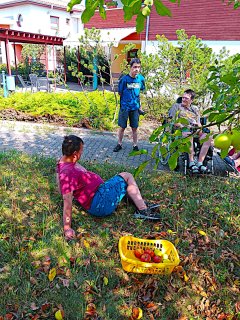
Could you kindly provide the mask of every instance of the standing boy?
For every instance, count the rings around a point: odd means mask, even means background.
[[[113,151],[116,152],[120,151],[122,148],[122,142],[128,119],[129,119],[130,123],[130,127],[132,128],[133,148],[134,151],[138,151],[139,149],[137,145],[138,140],[137,135],[137,130],[139,122],[140,96],[140,91],[145,89],[145,84],[144,77],[140,74],[141,64],[140,60],[137,58],[133,58],[130,63],[130,72],[126,75],[121,78],[118,85],[118,92],[120,96],[120,108],[118,118],[118,123],[119,127],[118,134],[118,143]]]

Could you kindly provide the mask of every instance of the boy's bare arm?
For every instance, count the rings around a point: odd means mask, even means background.
[[[60,174],[56,173],[56,180],[57,186],[59,193],[61,193],[59,179],[59,175]]]
[[[67,239],[70,239],[75,237],[75,233],[73,229],[71,228],[72,218],[72,192],[63,195],[64,206],[63,204],[63,225],[64,233]]]

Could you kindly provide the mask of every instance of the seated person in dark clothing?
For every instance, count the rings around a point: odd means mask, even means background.
[[[182,101],[173,105],[169,111],[169,118],[184,118],[189,121],[189,125],[187,126],[180,123],[176,123],[176,127],[180,128],[184,128],[182,133],[184,138],[192,134],[192,128],[197,127],[201,127],[200,118],[200,114],[197,106],[192,105],[195,96],[195,92],[191,89],[187,89],[183,94]],[[202,144],[201,150],[196,164],[194,160],[193,135],[191,138],[191,146],[189,156],[189,167],[193,173],[208,173],[208,168],[202,164],[207,154],[209,148],[212,144],[213,140],[211,136],[207,141]],[[198,133],[200,140],[205,138],[206,134],[199,130]]]

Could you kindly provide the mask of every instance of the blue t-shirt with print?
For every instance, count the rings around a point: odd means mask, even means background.
[[[140,92],[141,90],[145,90],[145,81],[144,77],[140,74],[139,74],[134,78],[127,74],[120,79],[118,86],[118,91],[120,95],[120,105],[122,110],[128,110],[126,111],[136,110],[140,108]]]

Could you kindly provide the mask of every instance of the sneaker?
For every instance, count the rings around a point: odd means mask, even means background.
[[[148,202],[149,201],[145,201],[146,206],[151,209],[157,208],[160,207],[160,204]]]
[[[122,148],[123,147],[119,144],[117,144],[117,145],[113,150],[113,152],[117,152],[121,150]]]
[[[197,165],[193,163],[190,163],[189,168],[192,173],[195,174],[199,173],[199,167],[195,166]]]
[[[147,207],[149,208],[141,210],[136,210],[134,214],[135,219],[136,218],[148,220],[159,220],[161,219],[160,215],[152,211],[152,208]]]
[[[133,151],[139,151],[139,150],[138,146],[133,146]]]
[[[198,167],[199,173],[203,174],[207,174],[211,173],[211,170],[207,167],[203,165],[198,165]]]

